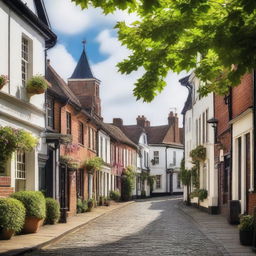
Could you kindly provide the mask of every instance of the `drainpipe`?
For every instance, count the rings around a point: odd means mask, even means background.
[[[8,81],[9,79],[8,86],[8,92],[10,95],[10,86],[11,82],[10,69],[10,61],[11,63],[10,58],[10,35],[11,31],[10,26],[10,9],[9,7],[8,14]]]
[[[229,174],[230,174],[229,180],[230,186],[230,191],[229,196],[230,196],[229,200],[232,200],[232,178],[233,160],[232,162],[233,156],[233,124],[231,124],[230,129],[231,142],[230,147],[230,170]],[[229,114],[229,121],[233,120],[232,119],[233,114],[232,107],[232,89],[230,89],[229,92],[228,108]]]
[[[168,148],[166,145],[165,152],[165,158],[166,162],[165,160],[166,164],[165,162],[166,168],[165,167],[166,170],[166,193],[168,193],[168,184],[167,171],[167,152]]]

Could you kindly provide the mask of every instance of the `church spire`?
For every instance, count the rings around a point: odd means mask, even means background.
[[[85,49],[86,40],[83,40],[82,42],[83,46],[83,50],[79,60],[75,69],[70,79],[87,79],[94,78],[94,77],[91,70],[87,57]]]

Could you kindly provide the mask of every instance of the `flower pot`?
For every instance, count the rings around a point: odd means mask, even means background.
[[[246,231],[248,230],[240,230],[239,232],[240,242],[242,245],[246,245],[250,246],[252,245],[253,237],[253,232],[252,230]]]
[[[4,83],[0,83],[0,91],[4,86],[5,84]]]
[[[46,90],[43,88],[38,88],[34,87],[36,88],[32,88],[28,89],[27,87],[27,93],[31,94],[32,95],[37,94],[41,94],[45,93]]]
[[[11,239],[15,232],[14,230],[2,229],[0,231],[0,240],[7,240]]]
[[[29,234],[27,233],[34,233],[38,232],[39,228],[42,226],[44,219],[40,219],[35,217],[27,217],[26,216],[24,225],[23,227],[23,231],[22,229],[23,233]]]

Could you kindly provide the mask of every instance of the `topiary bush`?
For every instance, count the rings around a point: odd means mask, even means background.
[[[55,224],[59,221],[60,215],[60,207],[59,202],[52,198],[47,198],[45,199],[46,203],[46,215],[45,224]]]
[[[113,190],[115,191],[110,191],[110,195],[109,193],[110,197],[110,199],[116,201],[116,202],[120,201],[121,195],[119,190]]]
[[[26,211],[24,206],[20,201],[13,198],[0,198],[0,229],[11,230],[12,230],[16,232],[22,231],[21,230],[24,224]]]
[[[35,217],[39,219],[44,219],[46,216],[46,204],[44,195],[39,191],[21,191],[14,193],[10,196],[22,202],[25,207],[26,211],[26,217]]]
[[[87,202],[87,207],[88,205],[87,211],[90,212],[91,211],[93,207],[95,202],[94,203],[94,199],[89,199]]]

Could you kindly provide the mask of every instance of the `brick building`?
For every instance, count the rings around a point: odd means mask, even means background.
[[[83,168],[68,170],[67,177],[63,177],[60,175],[64,172],[62,167],[58,165],[58,153],[60,157],[64,156],[68,156],[80,166],[81,166],[86,159],[96,156],[97,152],[96,138],[97,128],[96,123],[92,118],[90,114],[84,110],[80,102],[73,93],[68,86],[54,70],[50,65],[48,65],[46,75],[47,80],[50,82],[51,86],[48,90],[47,95],[47,127],[48,133],[47,135],[49,158],[47,162],[50,168],[46,169],[46,173],[41,174],[42,177],[45,176],[41,183],[42,188],[46,186],[46,191],[47,195],[62,200],[61,195],[62,188],[63,189],[64,197],[67,197],[67,204],[70,215],[76,213],[76,208],[77,196],[88,200],[88,174]],[[57,186],[66,180],[67,187],[66,189],[59,186]],[[50,180],[53,180],[56,184],[51,184]],[[42,184],[44,180],[46,184]]]

